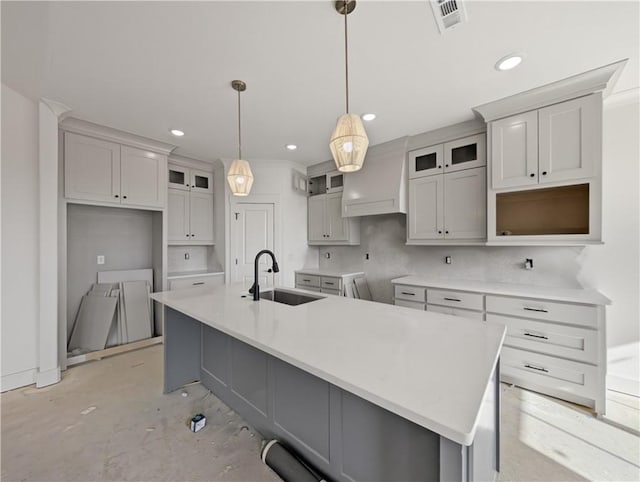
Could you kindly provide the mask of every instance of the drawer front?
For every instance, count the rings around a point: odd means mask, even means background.
[[[445,306],[441,306],[428,304],[427,307],[427,311],[446,314],[462,317],[483,321],[484,319],[484,313],[479,311],[475,311]]]
[[[417,310],[424,311],[426,306],[424,303],[417,302],[413,301],[409,301],[401,299],[395,299],[394,301],[394,305],[399,306],[415,309]]]
[[[336,290],[328,288],[322,288],[320,293],[334,295],[340,296],[341,294],[342,293],[338,290]]]
[[[427,289],[427,302],[430,304],[434,304],[458,308],[462,308],[483,311],[484,309],[484,295],[476,293],[471,293],[447,290],[433,289]]]
[[[597,327],[598,315],[597,306],[581,305],[550,301],[487,295],[486,298],[486,311],[498,314],[511,315],[549,321],[554,321],[593,327]]]
[[[301,287],[320,287],[320,276],[314,275],[303,274],[297,273],[295,279],[295,283]]]
[[[342,287],[342,279],[335,277],[327,277],[323,276],[321,279],[321,287],[323,290],[327,289],[332,290],[336,290],[340,291]]]
[[[169,290],[176,290],[206,285],[209,286],[219,286],[224,284],[224,278],[221,276],[202,276],[200,277],[194,277],[181,279],[177,279],[169,280]]]
[[[597,391],[597,367],[585,364],[508,347],[503,347],[501,354],[501,372],[507,379],[526,388],[531,383],[533,389],[540,387],[574,394],[583,397],[594,398]]]
[[[317,287],[310,287],[298,285],[297,285],[294,287],[301,289],[308,290],[306,291],[319,292],[317,293],[321,292],[321,289]]]
[[[588,329],[557,324],[491,314],[487,314],[487,320],[503,324],[507,326],[505,345],[521,348],[555,356],[559,356],[594,364],[598,363],[597,336],[597,331]]]
[[[425,288],[402,285],[395,285],[394,290],[394,297],[396,300],[400,299],[423,303],[427,300],[425,294],[426,292]]]

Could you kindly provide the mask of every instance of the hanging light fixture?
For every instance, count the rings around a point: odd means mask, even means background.
[[[361,169],[368,147],[369,141],[360,117],[358,115],[349,113],[349,84],[348,61],[348,34],[347,17],[355,8],[356,4],[356,0],[336,0],[335,7],[339,14],[344,15],[345,29],[345,69],[346,91],[346,113],[342,115],[338,118],[337,124],[330,141],[330,148],[338,170],[344,172],[353,172]]]
[[[246,90],[246,83],[240,80],[233,80],[231,83],[232,88],[238,92],[238,158],[232,162],[227,175],[227,179],[233,195],[240,196],[249,196],[253,182],[253,175],[248,161],[242,159],[241,146],[241,120],[240,93]]]

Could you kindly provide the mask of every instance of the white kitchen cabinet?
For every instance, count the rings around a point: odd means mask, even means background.
[[[601,128],[601,97],[596,94],[556,104],[540,109],[519,114],[490,122],[491,141],[492,189],[498,189],[533,186],[540,184],[563,182],[588,178],[594,175],[597,156],[601,156],[600,148]]]
[[[482,167],[409,180],[408,242],[424,240],[470,240],[486,238],[486,168]]]
[[[168,279],[168,290],[175,290],[203,286],[220,286],[224,285],[224,273],[213,273],[209,274],[204,274],[196,276],[185,276]]]
[[[342,192],[310,196],[308,199],[308,244],[315,245],[331,244],[338,245],[343,244],[348,245],[359,244],[360,240],[360,235],[359,230],[360,222],[359,218],[342,218]]]
[[[170,164],[168,166],[168,187],[173,189],[177,189],[189,191],[190,189],[190,169],[186,167],[178,165]]]
[[[166,167],[167,159],[165,155],[142,149],[127,146],[69,132],[65,132],[65,198],[136,207],[164,208],[166,193]]]
[[[445,143],[443,148],[444,156],[444,172],[446,173],[486,166],[486,135],[483,133],[459,139]]]
[[[213,176],[212,172],[191,168],[176,164],[170,163],[168,167],[168,187],[170,188],[205,193],[213,194]]]
[[[168,242],[173,245],[190,244],[206,245],[214,243],[213,222],[213,195],[170,188],[168,192]]]
[[[434,175],[444,172],[444,146],[442,143],[437,145],[428,147],[409,152],[409,179],[415,179],[421,177]]]
[[[345,286],[349,285],[353,285],[355,279],[363,277],[365,273],[359,272],[347,272],[325,271],[317,269],[301,270],[295,272],[295,287],[302,289],[341,296],[345,295]]]

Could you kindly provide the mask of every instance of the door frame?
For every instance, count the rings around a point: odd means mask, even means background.
[[[229,274],[225,277],[227,285],[232,283],[232,251],[231,244],[232,234],[231,229],[235,210],[239,204],[272,204],[274,209],[273,211],[274,233],[274,253],[281,272],[287,269],[287,263],[282,251],[282,243],[281,202],[281,198],[279,194],[254,194],[240,198],[229,194],[229,209],[227,215],[225,230],[225,271]],[[274,275],[274,286],[279,286],[281,277],[279,272]]]

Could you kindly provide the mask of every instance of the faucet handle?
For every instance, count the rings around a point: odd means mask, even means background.
[[[252,294],[255,292],[255,283],[254,283],[249,290],[249,293]]]

